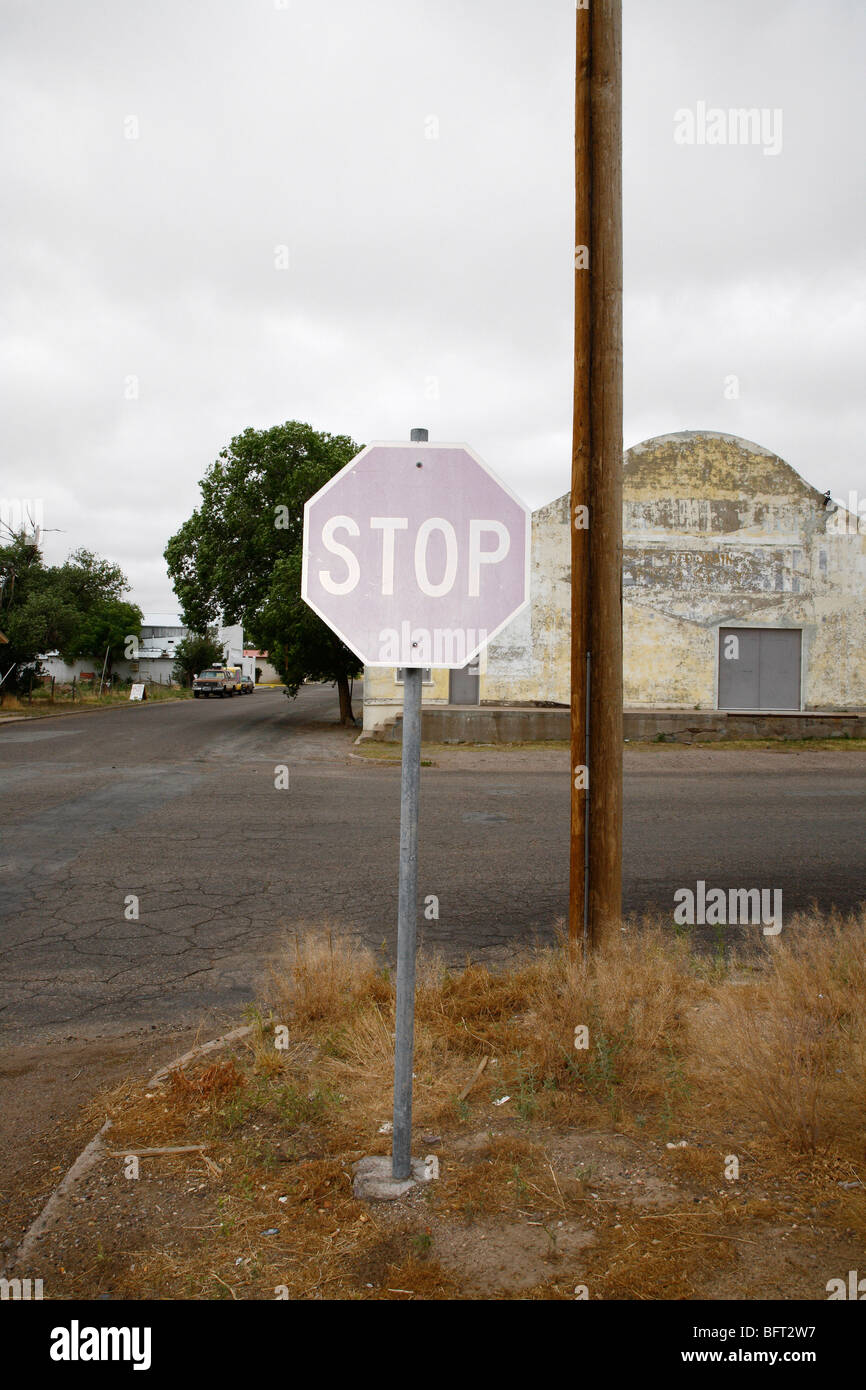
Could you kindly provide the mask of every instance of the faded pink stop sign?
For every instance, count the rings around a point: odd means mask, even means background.
[[[305,505],[302,595],[305,601],[366,664],[373,666],[421,666],[462,667],[529,602],[530,514],[527,508],[470,448],[462,444],[376,443],[367,446]]]

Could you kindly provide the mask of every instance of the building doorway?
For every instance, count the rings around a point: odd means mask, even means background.
[[[719,629],[719,659],[718,708],[723,709],[799,710],[801,706],[801,631],[797,629],[724,627]]]
[[[478,705],[480,701],[480,673],[479,659],[477,658],[460,669],[452,669],[449,673],[449,704],[464,705]]]

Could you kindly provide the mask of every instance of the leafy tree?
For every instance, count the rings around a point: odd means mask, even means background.
[[[346,723],[354,719],[351,702],[351,682],[360,670],[358,658],[303,601],[300,594],[302,554],[300,549],[278,559],[274,564],[273,582],[267,603],[257,618],[257,643],[268,650],[270,660],[277,666],[290,695],[295,696],[304,679],[336,681],[339,694],[341,722]]]
[[[359,672],[359,660],[303,602],[300,594],[304,503],[359,452],[360,447],[348,437],[317,432],[306,424],[290,421],[266,430],[247,429],[222,451],[201,482],[202,503],[169,541],[164,555],[187,625],[200,632],[222,617],[226,624],[242,623],[254,644],[266,649],[293,696],[304,679],[330,680],[338,685],[342,723],[353,719],[349,681]]]
[[[212,629],[206,635],[190,634],[177,645],[175,655],[174,679],[184,685],[189,686],[195,676],[223,659],[223,649],[216,636],[216,631]]]
[[[142,618],[140,610],[119,597],[129,586],[119,567],[84,550],[75,551],[61,566],[45,567],[38,545],[22,532],[11,536],[0,549],[0,629],[9,641],[0,646],[0,676],[4,677],[0,690],[12,692],[27,688],[39,671],[39,657],[46,652],[58,649],[67,660],[77,656],[104,656],[107,648],[118,656],[126,635],[139,632]]]
[[[78,615],[73,604],[57,602],[47,590],[46,572],[38,545],[23,532],[12,535],[0,549],[0,629],[7,641],[0,646],[0,692],[11,693],[28,687],[39,670],[39,654],[58,645],[74,631]]]
[[[65,563],[48,571],[52,582],[62,591],[68,594],[82,612],[87,612],[93,604],[120,599],[122,594],[128,592],[130,586],[121,568],[112,562],[97,556],[85,548],[79,548],[69,556]]]
[[[128,638],[140,635],[143,616],[138,606],[113,597],[99,599],[97,596],[80,615],[76,631],[67,644],[61,648],[61,654],[66,661],[71,661],[80,656],[98,658],[105,664],[106,677],[110,674],[114,661],[124,655]]]

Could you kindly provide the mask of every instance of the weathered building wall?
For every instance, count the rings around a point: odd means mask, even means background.
[[[795,628],[801,632],[802,655],[801,708],[839,710],[866,708],[866,536],[853,515],[831,506],[784,461],[765,448],[730,435],[692,431],[653,438],[627,450],[624,460],[623,572],[624,704],[631,708],[715,709],[718,705],[719,628]],[[481,704],[568,703],[570,684],[570,565],[569,498],[566,494],[534,512],[532,522],[532,604],[490,643],[481,665]],[[392,673],[367,670],[370,689],[400,707]],[[424,700],[447,704],[448,672],[434,672],[436,683]]]
[[[719,627],[791,627],[802,631],[802,706],[806,709],[845,709],[866,707],[866,536],[856,533],[856,519],[826,507],[824,497],[771,451],[732,436],[706,432],[686,432],[648,440],[625,453],[623,540],[624,702],[627,707],[715,708],[718,700]],[[533,515],[533,600],[527,620],[532,634],[528,652],[512,641],[511,627],[490,644],[482,700],[500,703],[527,700],[569,702],[568,610],[570,601],[568,506],[567,494]]]
[[[480,685],[481,703],[503,704],[539,701],[568,704],[570,697],[570,565],[569,498],[567,494],[533,512],[531,546],[531,601],[529,607],[488,644]]]
[[[569,703],[570,548],[568,528],[568,496],[564,496],[533,513],[531,545],[531,604],[490,642],[480,658],[479,696],[482,704],[528,704],[534,701]],[[363,728],[366,735],[379,731],[402,709],[402,686],[396,682],[394,668],[365,667]],[[433,668],[432,681],[421,688],[423,705],[447,705],[449,697],[449,672],[443,668]]]
[[[403,697],[403,685],[396,680],[397,672],[395,668],[364,666],[363,714],[363,729],[365,734],[371,734],[380,730],[402,709]],[[432,669],[430,681],[425,681],[422,687],[422,704],[447,705],[449,694],[449,673],[445,668]]]
[[[722,434],[687,432],[650,440],[626,452],[624,470],[624,692],[625,704],[712,708],[717,703],[718,627],[796,628],[802,630],[802,708],[840,709],[866,705],[866,537],[853,531],[791,467],[763,447]]]

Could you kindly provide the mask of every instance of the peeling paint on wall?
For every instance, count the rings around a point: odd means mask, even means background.
[[[687,431],[643,441],[624,456],[623,618],[624,624],[624,699],[627,707],[716,708],[719,627],[793,627],[802,630],[802,701],[805,709],[866,709],[866,535],[847,514],[832,507],[783,460],[761,446],[725,433]],[[532,514],[531,606],[491,642],[481,665],[481,703],[570,703],[570,564],[569,497],[566,493]],[[378,690],[378,673],[367,670],[371,696]]]

